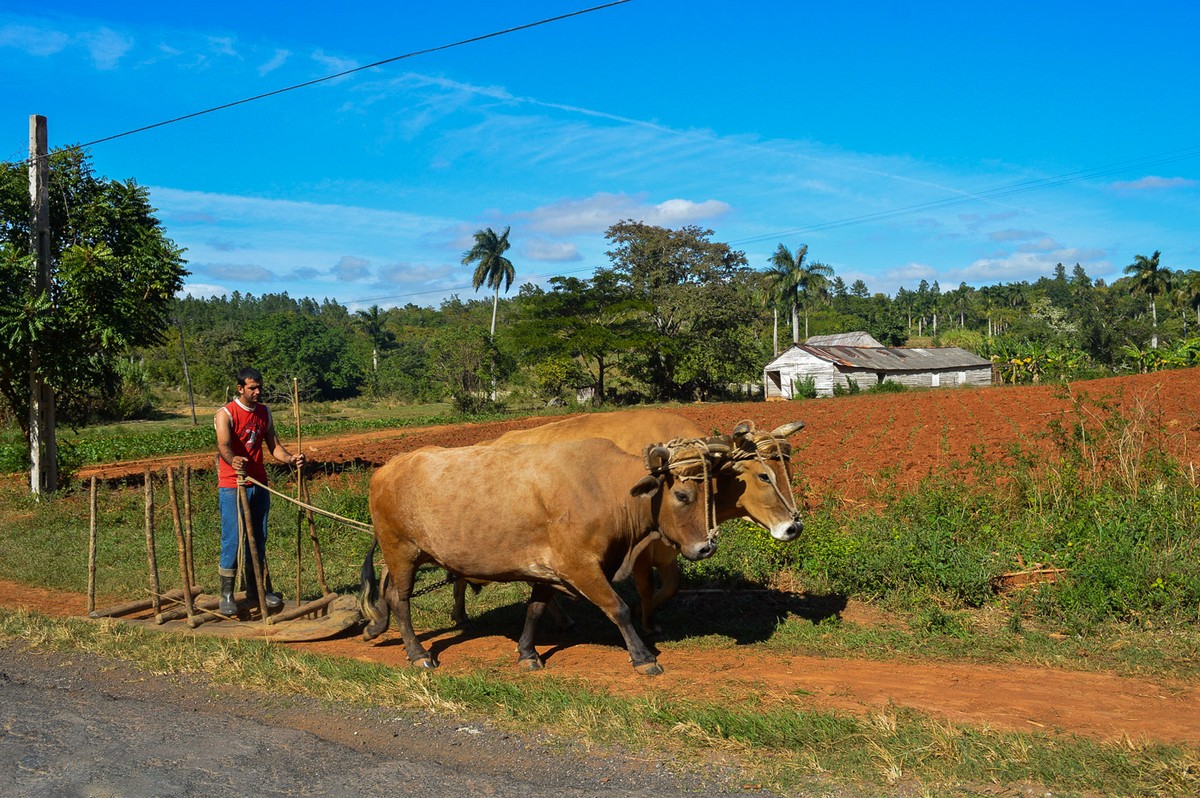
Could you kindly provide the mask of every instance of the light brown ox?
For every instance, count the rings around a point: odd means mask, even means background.
[[[662,672],[651,651],[634,630],[628,609],[610,583],[651,534],[662,535],[688,559],[709,557],[715,549],[710,483],[715,459],[730,449],[698,441],[646,447],[643,457],[625,452],[608,440],[595,439],[528,445],[498,445],[445,449],[430,447],[399,455],[374,473],[368,494],[374,528],[391,580],[384,593],[399,626],[409,659],[422,667],[436,667],[436,662],[414,634],[409,605],[417,566],[434,562],[457,576],[486,581],[526,581],[534,585],[518,647],[518,662],[531,670],[543,665],[533,645],[538,620],[556,589],[591,600],[619,627],[636,670],[652,675]],[[371,547],[363,567],[363,610],[373,622],[364,636],[378,635],[386,626],[388,613],[373,602],[376,586]]]
[[[789,466],[791,448],[785,438],[803,428],[803,422],[790,422],[769,432],[757,430],[752,422],[743,421],[733,430],[734,454],[717,473],[715,484],[715,510],[718,523],[737,518],[751,519],[780,541],[794,540],[804,528],[792,489]],[[545,443],[599,437],[613,441],[619,448],[632,453],[640,451],[646,440],[703,438],[707,433],[689,419],[668,411],[653,409],[638,409],[605,413],[591,413],[504,434],[486,445]],[[639,551],[631,570],[640,599],[643,628],[649,632],[661,631],[654,618],[658,607],[678,593],[680,584],[679,551],[660,538]],[[460,624],[466,622],[465,595],[468,580],[458,579],[455,584],[455,597],[452,621]],[[657,570],[661,587],[655,592],[652,568]]]

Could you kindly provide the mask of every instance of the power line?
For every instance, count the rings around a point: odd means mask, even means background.
[[[201,116],[311,86],[403,60],[471,44],[606,9],[628,3],[632,0],[615,0],[604,4],[477,36],[388,58],[326,76],[209,108],[170,119],[90,141],[77,146],[84,148]]]

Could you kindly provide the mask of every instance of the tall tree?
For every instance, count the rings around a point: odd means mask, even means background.
[[[465,253],[462,259],[464,265],[477,264],[472,279],[473,290],[477,291],[485,284],[493,290],[493,310],[490,331],[493,340],[495,336],[498,295],[502,285],[507,293],[515,277],[515,269],[512,263],[504,254],[511,247],[508,238],[511,227],[506,227],[503,233],[498,235],[490,227],[474,232],[475,243],[472,248]]]
[[[51,228],[49,246],[51,279],[45,290],[34,294],[33,257],[28,255],[30,238],[29,190],[25,164],[0,163],[0,395],[9,404],[28,437],[29,377],[31,362],[37,362],[44,381],[54,389],[57,414],[65,420],[84,421],[92,396],[113,397],[121,384],[118,362],[129,348],[161,343],[171,327],[170,304],[187,273],[181,250],[167,237],[150,204],[149,191],[132,180],[123,182],[97,177],[86,154],[76,147],[51,152],[49,182]]]
[[[793,342],[798,344],[799,336],[797,308],[803,307],[805,320],[805,339],[809,337],[809,311],[813,302],[824,296],[830,279],[834,274],[833,269],[827,265],[819,262],[805,262],[808,250],[807,245],[801,245],[794,255],[784,244],[780,243],[771,259],[772,267],[771,276],[779,285],[781,291],[786,291],[792,296]]]
[[[1134,262],[1124,268],[1125,274],[1133,276],[1133,290],[1149,295],[1152,314],[1152,330],[1151,348],[1158,349],[1157,314],[1156,297],[1170,289],[1170,270],[1161,268],[1160,263],[1160,251],[1155,250],[1151,257],[1140,255],[1135,256]]]
[[[365,334],[372,344],[372,375],[373,381],[377,387],[378,382],[379,362],[379,352],[395,344],[395,335],[386,327],[387,315],[377,304],[365,309],[356,311],[353,318],[355,326]]]
[[[744,329],[726,326],[706,327],[714,303],[728,302],[732,295],[720,289],[748,270],[744,253],[734,250],[724,243],[711,241],[712,231],[693,226],[670,229],[627,220],[611,225],[605,236],[614,247],[607,253],[620,280],[651,306],[647,319],[653,329],[653,337],[642,350],[629,358],[631,370],[638,370],[656,399],[681,398],[693,400],[698,371],[683,375],[679,370],[689,348],[704,343],[709,346],[719,345],[717,339],[742,336]],[[751,307],[750,303],[739,297],[744,307]]]
[[[465,253],[462,259],[464,265],[477,263],[472,280],[473,289],[477,291],[484,284],[493,289],[493,305],[490,332],[494,350],[499,290],[502,284],[506,293],[510,288],[515,276],[515,269],[511,261],[503,255],[511,247],[508,238],[511,228],[507,226],[502,234],[498,235],[490,227],[474,232],[475,243],[472,248]],[[491,399],[496,401],[496,377],[493,369]]]

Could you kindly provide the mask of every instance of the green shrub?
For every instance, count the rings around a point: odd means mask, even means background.
[[[814,377],[810,376],[803,379],[793,381],[793,399],[812,399],[817,397],[817,392]]]

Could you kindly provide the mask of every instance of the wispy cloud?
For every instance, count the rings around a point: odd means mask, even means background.
[[[258,67],[258,75],[263,76],[283,66],[290,56],[290,52],[285,49],[276,49],[271,59]]]
[[[552,235],[591,234],[602,233],[613,224],[624,219],[637,219],[653,225],[676,226],[719,217],[729,212],[730,207],[727,203],[716,200],[694,201],[683,199],[671,199],[655,204],[647,203],[644,196],[600,193],[581,200],[566,200],[514,215],[528,223],[527,228],[533,232]]]
[[[215,277],[246,283],[267,283],[273,281],[277,275],[271,270],[261,266],[254,265],[223,263],[199,265],[193,270]]]
[[[0,47],[14,48],[31,55],[42,57],[53,55],[62,51],[70,45],[73,37],[60,31],[23,24],[7,24],[0,27]]]
[[[344,256],[331,268],[331,275],[341,282],[355,282],[362,281],[370,277],[371,273],[370,262],[362,258],[351,256]]]
[[[1148,176],[1132,181],[1121,181],[1112,183],[1111,188],[1118,191],[1139,191],[1162,190],[1180,188],[1188,188],[1198,185],[1198,181],[1179,177],[1168,178],[1156,176]]]

